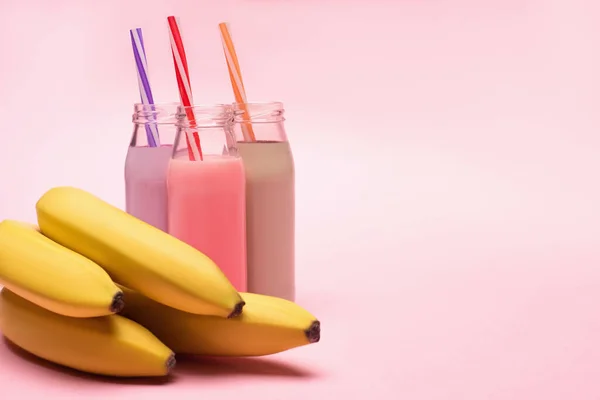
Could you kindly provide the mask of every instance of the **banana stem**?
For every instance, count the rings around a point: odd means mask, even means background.
[[[320,341],[320,322],[318,321],[313,321],[313,322],[309,328],[304,331],[307,338],[310,343],[316,343]]]

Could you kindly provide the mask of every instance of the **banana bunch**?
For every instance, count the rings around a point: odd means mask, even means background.
[[[38,226],[12,220],[0,221],[0,286],[5,286],[0,293],[0,331],[9,341],[40,358],[81,371],[110,376],[165,376],[174,368],[176,353],[212,356],[242,357],[268,355],[320,341],[320,322],[310,313],[295,303],[279,298],[249,293],[238,293],[216,264],[208,257],[187,244],[84,191],[73,187],[57,187],[46,192],[36,203]]]

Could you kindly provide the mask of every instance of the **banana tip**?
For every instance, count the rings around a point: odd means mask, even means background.
[[[175,354],[172,353],[168,358],[165,364],[167,372],[167,375],[176,365],[176,361]]]
[[[316,343],[320,341],[320,323],[317,319],[316,321],[313,321],[309,328],[304,331],[305,334],[307,339],[308,339],[309,343]]]
[[[227,318],[234,318],[242,314],[243,307],[245,306],[245,302],[243,301],[239,301],[235,306],[233,310],[229,315]]]
[[[114,295],[113,299],[109,308],[110,312],[114,313],[118,313],[122,311],[125,305],[123,292],[120,291]]]

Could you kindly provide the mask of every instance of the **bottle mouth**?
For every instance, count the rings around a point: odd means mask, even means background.
[[[281,122],[285,121],[284,114],[285,110],[282,102],[274,101],[268,101],[266,102],[233,103],[232,107],[233,111],[233,118],[235,123],[258,123]]]
[[[185,106],[181,105],[177,108],[176,125],[181,128],[199,128],[224,127],[231,124],[233,117],[232,106],[227,104],[210,104],[208,105],[201,105]]]
[[[132,118],[132,122],[136,124],[175,124],[179,103],[170,102],[172,103],[164,103],[146,104],[138,103],[134,104],[134,112]]]
[[[283,102],[277,101],[256,101],[254,102],[236,102],[232,103],[232,106],[234,110],[241,106],[245,104],[247,106],[251,108],[255,108],[262,107],[270,108],[283,109]]]

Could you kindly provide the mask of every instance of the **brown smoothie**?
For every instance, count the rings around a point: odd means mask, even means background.
[[[274,296],[294,301],[295,297],[295,177],[293,156],[288,142],[279,142],[260,141],[256,142],[237,142],[238,150],[243,160],[246,174],[246,218],[247,240],[247,275],[249,292]]]

